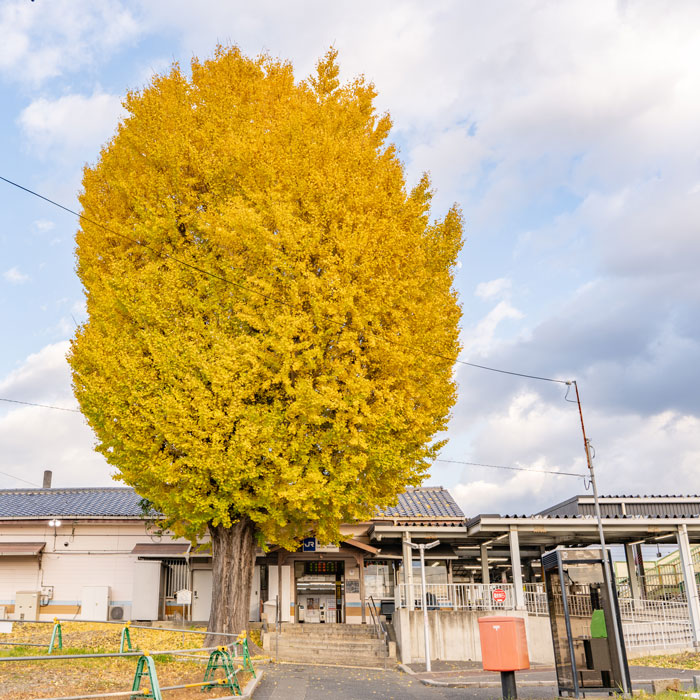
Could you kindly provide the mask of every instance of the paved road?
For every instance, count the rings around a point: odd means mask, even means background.
[[[500,688],[464,688],[430,687],[422,684],[417,678],[398,671],[387,671],[346,668],[327,666],[308,666],[292,664],[266,664],[265,675],[255,694],[255,700],[454,700],[493,700],[500,697]],[[692,684],[692,676],[697,675],[698,671],[636,667],[631,667],[633,684],[637,687],[653,678],[680,678],[685,686]],[[557,697],[555,686],[542,686],[518,687],[518,697],[524,700],[546,700]],[[533,680],[555,675],[551,672],[536,671],[530,676],[518,674],[520,678]],[[482,678],[470,674],[465,680],[493,680],[499,676],[491,674]],[[456,680],[447,673],[441,680]],[[437,672],[434,677],[439,678],[441,674]]]
[[[427,687],[406,674],[396,671],[380,671],[322,666],[307,666],[287,664],[269,664],[264,667],[265,675],[254,696],[254,700],[454,700],[492,700],[500,697],[500,689],[490,688],[441,688]],[[555,687],[520,688],[518,696],[524,700],[543,700],[556,697]]]
[[[499,674],[483,671],[480,663],[472,662],[456,662],[434,661],[432,665],[433,673],[426,673],[423,664],[411,664],[410,667],[416,674],[417,679],[423,678],[452,683],[457,683],[499,682]],[[693,677],[700,674],[698,670],[647,667],[630,665],[630,673],[633,686],[650,689],[652,679],[667,679],[678,678],[684,687],[693,686]],[[526,671],[519,671],[516,676],[518,682],[548,681],[552,683],[556,682],[556,675],[553,667],[540,666],[532,668]]]

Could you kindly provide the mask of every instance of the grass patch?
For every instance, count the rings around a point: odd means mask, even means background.
[[[700,669],[700,653],[692,652],[683,652],[674,654],[647,656],[635,659],[631,663],[635,665],[665,668],[696,670]]]

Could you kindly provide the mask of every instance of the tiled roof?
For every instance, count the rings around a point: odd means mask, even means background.
[[[378,518],[437,518],[464,519],[464,514],[447,490],[442,487],[421,487],[409,489],[398,496],[398,506],[379,509]]]
[[[0,490],[0,518],[81,517],[119,517],[134,518],[141,517],[140,497],[129,487],[96,488],[39,489],[22,489]],[[439,487],[423,487],[408,490],[399,496],[397,506],[379,509],[378,518],[403,518],[464,519],[464,514],[446,489]]]
[[[140,506],[141,497],[136,494],[132,488],[124,487],[101,488],[25,489],[0,490],[0,518],[77,517],[120,517],[135,518],[144,515]]]

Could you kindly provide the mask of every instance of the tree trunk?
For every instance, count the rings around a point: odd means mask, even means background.
[[[246,629],[249,620],[250,600],[255,559],[255,527],[248,517],[243,517],[229,528],[209,526],[212,543],[213,575],[211,611],[205,645],[210,646],[230,644],[234,639],[213,634],[217,632],[236,634]]]

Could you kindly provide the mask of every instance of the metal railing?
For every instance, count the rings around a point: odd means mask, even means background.
[[[694,642],[687,603],[661,600],[635,599],[620,599],[620,613],[625,641],[626,645],[630,648],[650,647],[661,648],[690,646]]]
[[[484,584],[455,583],[451,584],[426,584],[426,609],[431,610],[510,610],[515,609],[515,598],[513,584]],[[397,585],[395,589],[395,604],[397,609],[406,608],[421,609],[421,583],[407,584],[403,583]]]
[[[549,613],[544,583],[524,583],[525,602],[527,611],[532,614],[537,615],[548,615]]]
[[[389,637],[387,628],[380,616],[379,610],[376,605],[374,598],[370,595],[368,599],[368,606],[374,628],[376,638],[384,641],[384,643],[388,645]]]
[[[618,586],[620,614],[625,641],[627,648],[671,648],[688,647],[692,645],[693,639],[687,602],[662,600],[636,599],[623,595],[628,592],[623,587]],[[528,583],[524,585],[527,611],[531,614],[544,616],[550,614],[543,583]],[[567,598],[570,616],[589,618],[593,615],[590,596],[583,594],[570,594]],[[558,598],[555,604],[557,613],[562,614],[561,602]]]
[[[543,583],[526,583],[524,586],[526,608],[531,614],[540,615],[549,615],[549,609],[545,589]],[[574,617],[591,617],[593,610],[590,595],[585,593],[568,593],[567,600],[570,615]],[[563,614],[563,605],[560,597],[555,597],[555,614]]]

